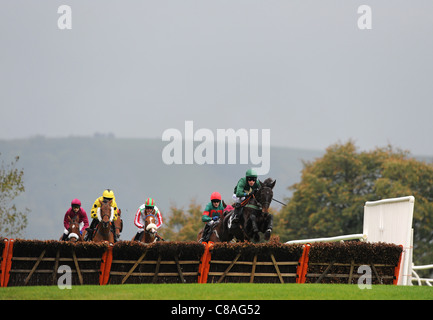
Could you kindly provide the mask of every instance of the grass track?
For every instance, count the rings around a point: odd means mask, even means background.
[[[195,284],[137,284],[139,285],[75,286],[70,289],[61,290],[56,286],[13,287],[7,288],[0,288],[0,300],[71,300],[75,299],[92,300],[110,299],[121,300],[143,299],[150,300],[199,300],[203,299],[210,300],[433,300],[433,287],[375,285],[370,289],[360,290],[357,285],[317,284]]]

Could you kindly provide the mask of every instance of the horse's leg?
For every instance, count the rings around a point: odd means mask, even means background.
[[[228,222],[232,213],[233,212],[228,212],[230,213],[227,213],[221,222],[221,226],[219,231],[220,237],[221,242],[228,242],[232,240],[233,239],[233,235],[230,231],[228,227]]]
[[[260,237],[258,233],[259,232],[257,224],[257,218],[253,211],[250,215],[250,218],[252,225],[253,238],[255,242],[258,242],[260,239]]]
[[[234,235],[230,232],[229,231],[226,225],[225,224],[221,227],[220,234],[221,232],[220,237],[221,242],[229,242],[233,239]]]
[[[270,238],[271,233],[273,229],[273,216],[270,214],[269,213],[266,219],[268,223],[267,226],[264,237],[266,239],[264,240],[269,240]]]

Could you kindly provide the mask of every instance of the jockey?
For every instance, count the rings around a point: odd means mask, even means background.
[[[139,241],[143,234],[146,216],[152,214],[154,215],[157,221],[156,226],[157,229],[162,225],[163,221],[161,213],[157,206],[156,206],[153,198],[147,198],[144,204],[139,207],[135,215],[134,222],[135,225],[138,229],[136,234],[134,238],[135,241]],[[155,236],[159,237],[158,235]]]
[[[236,223],[240,221],[242,210],[241,203],[245,198],[253,193],[260,188],[260,183],[257,178],[257,174],[255,170],[251,169],[246,170],[246,175],[239,180],[234,190],[233,198],[235,201],[235,208],[233,222]]]
[[[214,227],[219,220],[223,215],[224,208],[221,199],[221,194],[218,192],[213,192],[210,198],[211,202],[209,202],[206,206],[202,216],[202,221],[206,223],[203,233],[202,238],[200,242],[205,242],[209,241],[210,236]]]
[[[91,210],[91,218],[93,219],[91,223],[90,227],[88,230],[88,240],[92,240],[93,232],[96,228],[99,222],[98,216],[97,214],[98,210],[101,206],[101,202],[107,202],[111,201],[111,206],[114,210],[114,214],[113,221],[117,220],[119,210],[116,203],[114,193],[111,189],[105,189],[101,197],[97,198],[94,203]],[[113,234],[115,234],[114,230],[113,229]],[[113,226],[114,229],[114,223],[112,226]]]
[[[73,219],[75,217],[78,215],[79,219],[78,221],[80,226],[80,233],[84,235],[85,235],[86,231],[86,230],[89,226],[88,218],[86,212],[82,207],[81,209],[81,201],[78,199],[73,199],[71,203],[71,207],[69,208],[65,214],[64,219],[64,234],[63,232],[62,240],[66,241],[68,238],[69,230],[68,232],[69,226],[69,218]]]

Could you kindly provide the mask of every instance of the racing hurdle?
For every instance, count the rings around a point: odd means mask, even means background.
[[[72,243],[52,240],[48,241],[13,239],[1,239],[0,244],[1,256],[0,277],[2,286],[23,286],[56,285],[62,276],[58,271],[65,265],[69,267],[72,285],[90,284],[95,285],[139,283],[236,283],[240,282],[259,283],[356,283],[358,276],[356,266],[369,264],[374,272],[373,284],[395,284],[399,276],[402,247],[392,244],[358,242],[297,244],[286,244],[275,241],[255,244],[246,242],[238,243],[158,242],[146,245],[141,243],[129,241],[120,241],[112,246],[107,243]]]
[[[332,242],[339,241],[354,240],[367,241],[373,243],[391,243],[402,246],[403,250],[402,257],[402,263],[399,264],[398,274],[400,274],[398,285],[411,285],[412,268],[413,234],[412,223],[415,198],[412,196],[393,198],[376,201],[367,201],[364,206],[363,234],[344,235],[335,237],[297,240],[285,242],[288,244]]]

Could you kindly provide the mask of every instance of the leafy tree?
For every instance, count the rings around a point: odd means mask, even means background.
[[[433,243],[433,165],[411,158],[408,152],[394,149],[390,146],[367,152],[358,152],[353,142],[350,141],[344,144],[336,144],[328,147],[324,156],[311,162],[305,162],[300,182],[288,188],[294,191],[292,197],[288,200],[288,205],[282,209],[276,218],[276,231],[283,241],[316,237],[336,236],[345,234],[362,233],[364,205],[366,201],[374,201],[382,199],[413,195],[415,199],[413,226],[414,230],[414,260],[416,264],[424,264],[433,262],[432,241]]]
[[[26,208],[24,212],[18,211],[16,207],[12,202],[18,195],[25,191],[23,180],[24,170],[19,170],[15,167],[19,160],[17,155],[12,162],[6,165],[3,160],[1,163],[0,170],[0,236],[4,236],[8,237],[15,236],[13,237],[20,236],[22,231],[27,227],[27,215],[30,211]]]
[[[196,241],[198,232],[205,226],[201,219],[202,217],[203,209],[201,205],[197,204],[195,200],[192,200],[187,211],[186,212],[183,208],[179,209],[173,206],[170,207],[170,218],[164,229],[163,237],[167,240],[174,241]]]

